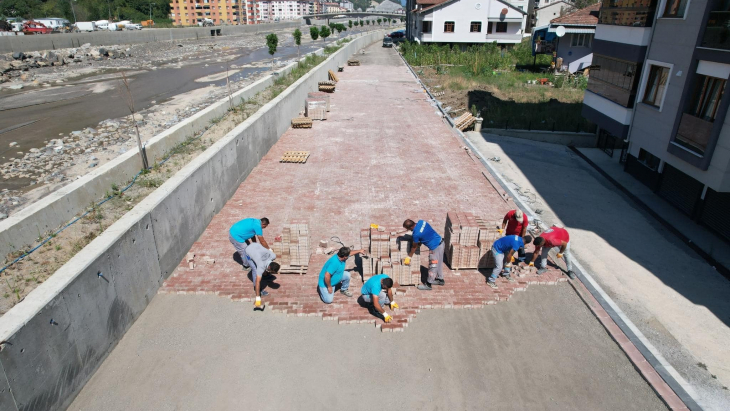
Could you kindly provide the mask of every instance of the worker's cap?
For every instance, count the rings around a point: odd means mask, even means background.
[[[519,210],[515,210],[514,217],[519,223],[522,223],[524,218],[523,212],[522,211],[518,209]]]

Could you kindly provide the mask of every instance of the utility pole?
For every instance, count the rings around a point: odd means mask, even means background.
[[[111,15],[110,4],[110,0],[107,0],[108,6],[108,19],[111,23],[112,18]]]
[[[74,25],[77,21],[74,7],[73,6],[73,0],[69,0],[69,3],[71,7],[73,15],[74,21]]]
[[[155,3],[149,3],[149,20],[152,20],[152,6],[157,4]]]

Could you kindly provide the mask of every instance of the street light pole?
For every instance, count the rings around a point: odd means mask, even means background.
[[[71,7],[74,19],[74,25],[77,22],[76,17],[75,10],[73,6],[73,0],[69,0],[69,3]]]
[[[149,3],[149,20],[152,20],[152,6],[157,4],[155,3]]]

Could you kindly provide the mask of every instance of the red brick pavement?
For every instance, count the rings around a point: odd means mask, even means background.
[[[470,212],[491,220],[499,220],[514,205],[504,201],[482,174],[483,167],[473,160],[439,117],[404,65],[376,65],[365,62],[361,67],[346,67],[331,99],[331,111],[326,121],[316,121],[312,129],[290,129],[260,162],[190,250],[195,256],[196,266],[192,271],[184,260],[164,284],[161,293],[214,294],[240,301],[253,301],[253,285],[233,258],[234,250],[228,240],[227,231],[234,222],[247,217],[268,217],[272,223],[263,233],[268,240],[281,233],[281,223],[308,222],[313,245],[332,236],[339,236],[345,244],[359,246],[360,229],[374,223],[399,226],[405,218],[425,219],[442,233],[448,209]],[[420,310],[427,308],[474,308],[507,300],[515,291],[524,290],[528,284],[551,284],[567,280],[555,269],[539,277],[531,275],[512,284],[500,279],[498,291],[485,286],[485,275],[473,270],[455,272],[445,269],[446,286],[422,293],[413,287],[398,287],[396,300],[401,307],[394,315],[394,323],[384,324],[356,302],[362,281],[353,276],[352,289],[356,296],[351,299],[336,293],[334,304],[326,305],[320,301],[316,290],[318,269],[312,266],[306,275],[278,275],[277,288],[267,287],[271,294],[263,299],[269,309],[295,316],[317,316],[342,323],[373,323],[384,331],[402,331]],[[284,151],[307,151],[311,153],[306,164],[278,163]],[[217,261],[207,265],[201,259],[207,256]]]

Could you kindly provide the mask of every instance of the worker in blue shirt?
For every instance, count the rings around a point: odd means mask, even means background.
[[[512,280],[509,273],[512,265],[512,258],[515,251],[525,247],[525,245],[532,242],[532,237],[528,235],[521,237],[517,235],[508,235],[497,240],[493,243],[491,251],[495,261],[495,266],[487,282],[490,287],[495,289],[497,288],[496,281],[502,271],[504,266],[505,276],[508,280]]]
[[[269,225],[269,219],[265,217],[260,219],[248,218],[242,220],[234,224],[229,230],[229,240],[241,257],[244,269],[249,269],[249,264],[246,257],[246,247],[252,243],[257,242],[261,244],[266,249],[270,248],[263,236],[263,229]]]
[[[435,284],[442,286],[445,284],[442,267],[443,263],[444,247],[444,243],[442,238],[425,220],[420,220],[416,223],[412,220],[408,219],[403,222],[403,227],[408,230],[412,231],[412,245],[407,257],[403,260],[405,265],[410,265],[411,258],[420,245],[423,244],[429,249],[428,263],[429,263],[427,282],[417,285],[418,290],[432,290],[431,286]]]
[[[361,289],[363,300],[367,303],[371,303],[369,309],[373,314],[382,316],[386,323],[391,322],[392,316],[386,312],[383,306],[389,304],[392,311],[399,307],[393,300],[393,294],[392,289],[394,282],[387,274],[379,274],[372,277],[365,282]]]
[[[364,250],[356,250],[352,251],[347,247],[341,247],[337,254],[331,257],[324,265],[319,275],[319,279],[318,288],[321,299],[326,304],[330,304],[333,302],[335,287],[341,284],[340,293],[348,297],[352,297],[353,293],[349,290],[350,278],[350,272],[345,272],[346,261],[349,257],[360,253],[364,253]]]

